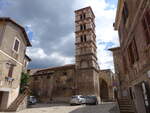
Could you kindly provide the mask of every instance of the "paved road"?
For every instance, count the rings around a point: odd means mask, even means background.
[[[118,108],[114,106],[116,105],[112,103],[108,103],[106,104],[102,104],[94,106],[87,106],[83,105],[79,106],[72,106],[64,104],[37,104],[35,105],[31,108],[26,109],[22,111],[16,112],[19,113],[119,113],[117,109]]]

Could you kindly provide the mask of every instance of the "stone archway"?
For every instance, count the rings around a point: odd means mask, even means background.
[[[100,79],[100,96],[102,101],[107,101],[109,98],[109,91],[108,86],[106,81],[102,79],[101,81]]]

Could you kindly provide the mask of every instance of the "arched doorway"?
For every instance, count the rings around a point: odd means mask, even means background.
[[[100,96],[102,101],[108,101],[109,97],[108,86],[105,80],[102,79],[100,82]]]

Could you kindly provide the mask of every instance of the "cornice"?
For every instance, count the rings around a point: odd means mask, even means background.
[[[118,3],[116,15],[114,26],[114,29],[117,30],[118,30],[120,23],[122,15],[123,5],[124,7],[124,1],[126,0],[118,0]]]

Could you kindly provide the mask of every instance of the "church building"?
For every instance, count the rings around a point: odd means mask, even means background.
[[[68,102],[71,96],[76,95],[93,95],[97,96],[97,97],[100,102],[101,100],[106,101],[112,100],[114,98],[113,89],[113,73],[109,70],[100,70],[97,59],[97,52],[95,28],[95,16],[91,8],[92,7],[86,7],[75,11],[75,64],[71,64],[57,67],[51,67],[44,69],[31,69],[29,73],[30,73],[31,77],[30,85],[32,92],[33,95],[37,96],[37,97],[40,101],[49,102],[51,101],[56,102]]]

